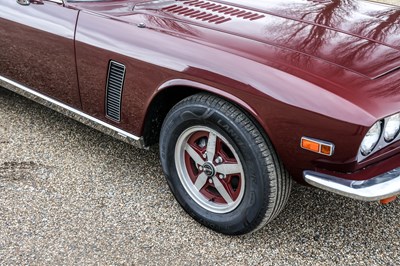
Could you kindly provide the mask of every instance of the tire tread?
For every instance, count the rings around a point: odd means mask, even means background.
[[[248,231],[244,232],[239,232],[236,234],[241,234],[254,232],[260,229],[266,224],[275,218],[281,212],[288,200],[292,185],[292,180],[276,153],[271,142],[265,132],[260,131],[262,127],[254,120],[249,118],[249,115],[230,102],[217,96],[206,93],[199,93],[186,98],[176,105],[171,111],[183,104],[190,104],[194,105],[198,104],[202,104],[207,106],[224,112],[226,116],[233,120],[253,138],[255,146],[257,147],[260,154],[263,167],[269,175],[270,185],[269,183],[270,192],[263,191],[270,196],[265,197],[265,208],[259,212],[258,217]]]

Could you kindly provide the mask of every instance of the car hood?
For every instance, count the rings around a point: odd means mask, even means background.
[[[288,1],[274,0],[266,1],[228,0],[224,1],[196,0],[178,1],[150,1],[134,5],[134,11],[192,24],[290,50],[327,62],[358,74],[370,79],[376,79],[400,69],[400,9],[392,6],[365,1],[348,0],[344,1],[334,0],[292,0]]]

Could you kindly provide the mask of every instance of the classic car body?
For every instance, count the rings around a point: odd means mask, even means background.
[[[400,137],[397,131],[392,139],[385,141],[383,136],[388,124],[397,123],[396,116],[400,111],[400,9],[393,6],[364,1],[346,0],[306,0],[274,1],[216,0],[149,1],[137,0],[90,1],[31,0],[0,0],[0,85],[35,100],[124,140],[147,147],[158,142],[161,128],[172,108],[183,100],[201,94],[222,99],[236,108],[255,125],[278,160],[295,180],[360,200],[381,200],[391,198],[400,192]],[[204,218],[221,211],[216,207],[203,202],[192,195],[193,201],[208,211],[202,216],[192,209],[185,209],[200,222],[223,233],[245,233],[259,228],[267,219],[258,220],[245,229],[223,229],[223,222],[215,224],[213,219]],[[368,153],[361,152],[360,144],[377,121],[380,129],[378,140]],[[198,168],[209,167],[219,170],[213,158]],[[177,195],[173,184],[169,181],[172,190],[184,208],[188,201]],[[170,176],[166,160],[161,146],[161,155],[166,176]],[[234,146],[228,145],[237,160],[241,155]],[[234,213],[240,201],[235,206],[220,212],[225,214]],[[216,138],[228,143],[232,142],[223,134]],[[284,190],[290,191],[290,181],[284,181]],[[286,202],[289,192],[285,192],[281,202]],[[248,162],[243,159],[244,176]],[[228,127],[225,132],[234,139]],[[207,116],[201,120],[208,123]]]

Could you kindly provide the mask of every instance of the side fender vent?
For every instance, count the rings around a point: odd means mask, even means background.
[[[124,65],[114,61],[110,61],[109,66],[106,87],[106,116],[111,119],[117,121],[121,121],[121,109],[122,93],[124,82],[126,68]]]

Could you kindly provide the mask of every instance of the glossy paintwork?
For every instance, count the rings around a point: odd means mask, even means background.
[[[41,4],[32,4],[28,6],[22,6],[13,1],[0,0],[0,34],[1,38],[0,53],[0,74],[15,80],[25,85],[38,90],[76,108],[80,108],[80,99],[75,67],[74,38],[75,25],[78,13],[77,11],[64,8],[62,5],[46,1]]]
[[[361,1],[317,1],[295,0],[285,1],[229,1],[247,12],[260,13],[263,17],[253,21],[225,14],[230,20],[219,25],[161,9],[184,3],[172,1],[120,1],[81,3],[66,3],[66,10],[80,10],[76,31],[76,63],[83,111],[100,119],[139,136],[143,135],[143,127],[148,106],[154,97],[162,90],[182,90],[191,87],[218,94],[238,104],[256,119],[271,139],[280,157],[293,176],[300,179],[303,169],[325,169],[322,171],[356,172],[343,177],[357,179],[369,178],[374,171],[383,172],[399,166],[395,159],[384,160],[399,153],[400,148],[397,142],[361,163],[356,162],[359,145],[368,128],[378,119],[400,111],[400,71],[384,74],[400,65],[400,10],[394,7]],[[127,68],[121,124],[105,119],[104,104],[105,86],[107,66],[110,59],[123,63]],[[330,158],[302,150],[299,146],[301,136],[311,137],[333,142],[335,146],[335,154]],[[228,1],[203,1],[211,5],[229,5]],[[140,23],[145,23],[145,28],[136,27]],[[360,172],[356,170],[371,166]]]
[[[289,10],[295,14],[300,12],[304,18],[309,13],[315,13],[318,9],[327,8],[339,8],[335,15],[339,15],[341,6],[347,4],[346,9],[357,8],[351,5],[345,1],[331,2],[322,7],[314,6],[308,8],[303,5],[285,5],[286,1],[281,1],[279,6],[275,5],[275,9],[270,7],[272,1],[253,1],[260,2],[260,8],[255,11],[243,8],[236,8],[237,12],[230,13],[224,10],[228,5],[197,0],[183,2],[162,2],[139,4],[135,6],[135,11],[148,13],[170,19],[179,19],[238,36],[257,41],[293,50],[316,57],[371,78],[377,77],[400,66],[400,51],[387,46],[386,40],[380,33],[379,40],[367,39],[344,29],[348,25],[340,25],[344,18],[336,17],[323,18],[323,16],[314,18],[314,22],[307,19],[303,21],[295,20],[290,14],[286,14],[281,10]],[[195,11],[207,13],[211,16],[214,9],[226,20],[221,23],[212,23],[203,16],[201,20],[193,15]],[[388,40],[390,44],[395,44],[395,41],[399,42],[399,32],[393,32],[396,37]],[[336,25],[323,27],[320,23],[329,23],[329,20],[336,20]],[[245,18],[247,13],[254,14],[253,18]],[[352,26],[358,22],[355,17]],[[368,9],[360,11],[368,14]],[[235,5],[239,2],[235,1]]]

